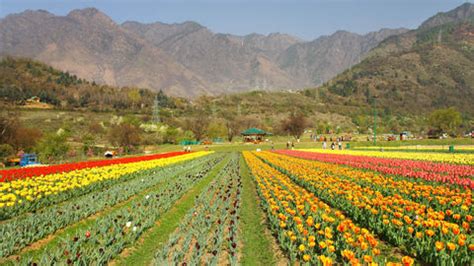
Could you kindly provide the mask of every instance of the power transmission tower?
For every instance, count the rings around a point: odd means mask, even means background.
[[[160,123],[160,108],[159,103],[157,95],[154,100],[153,113],[153,121],[155,124]]]

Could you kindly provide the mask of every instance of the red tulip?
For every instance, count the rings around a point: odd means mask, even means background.
[[[455,184],[474,189],[474,179],[470,178],[474,175],[474,167],[466,165],[457,165],[427,161],[408,160],[389,158],[381,158],[365,156],[338,154],[330,154],[314,152],[309,152],[290,150],[280,150],[274,152],[281,154],[312,160],[345,165],[356,168],[367,169],[379,172],[384,174],[399,175],[414,178],[421,178],[430,181]]]
[[[10,169],[0,170],[0,182],[4,182],[13,180],[17,179],[30,178],[36,176],[46,175],[56,173],[61,173],[88,168],[100,167],[109,165],[131,163],[135,162],[152,160],[172,157],[180,155],[185,154],[184,152],[170,152],[168,153],[140,156],[113,159],[90,161],[81,162],[47,166],[41,166],[25,168]]]

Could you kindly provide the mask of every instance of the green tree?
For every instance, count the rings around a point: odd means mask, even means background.
[[[94,149],[96,141],[94,135],[93,135],[89,133],[85,133],[81,138],[81,139],[83,146],[83,153],[86,154],[90,151]]]
[[[227,136],[227,130],[226,126],[222,123],[218,121],[212,121],[207,128],[207,133],[206,135],[211,139],[220,138],[218,137],[223,137]]]
[[[316,129],[316,133],[319,134],[323,134],[327,132],[325,132],[326,130],[326,126],[324,122],[320,122],[318,123],[317,124]]]
[[[12,146],[8,144],[0,144],[0,163],[2,162],[8,157],[12,155],[14,155],[14,150]]]
[[[176,144],[180,133],[180,130],[176,128],[170,127],[168,127],[164,135],[164,141],[165,143]]]
[[[439,130],[452,136],[456,135],[462,122],[461,114],[455,108],[451,107],[449,108],[436,110],[430,114],[428,121],[430,126],[434,129]]]
[[[70,147],[67,141],[67,134],[61,134],[51,133],[53,134],[46,135],[38,144],[36,149],[39,155],[41,161],[49,161],[49,162],[60,159],[62,160],[67,153]]]

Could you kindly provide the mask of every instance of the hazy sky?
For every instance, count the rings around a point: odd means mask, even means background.
[[[96,7],[111,17],[119,23],[129,20],[133,20],[141,22],[153,22],[158,21],[168,23],[182,22],[189,20],[195,21],[209,28],[215,32],[229,33],[243,35],[255,32],[266,34],[273,32],[279,32],[288,33],[307,40],[313,39],[321,35],[327,35],[341,29],[359,33],[364,33],[386,27],[394,28],[399,27],[415,28],[423,21],[438,12],[452,9],[468,1],[454,0],[311,0],[253,0],[195,0],[102,0],[98,1],[84,0],[0,0],[0,17],[4,17],[9,14],[21,12],[27,9],[43,9],[58,15],[66,15],[71,9],[90,7]]]

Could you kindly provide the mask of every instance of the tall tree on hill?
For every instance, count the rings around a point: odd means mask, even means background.
[[[307,118],[305,116],[302,112],[294,112],[290,114],[288,118],[282,121],[282,129],[289,134],[297,139],[299,139],[304,132],[305,129],[308,124]]]
[[[209,119],[207,116],[203,114],[204,115],[197,115],[189,118],[185,120],[185,128],[188,130],[192,131],[197,141],[201,140],[205,137],[207,132],[206,131],[209,125]]]

